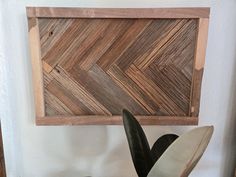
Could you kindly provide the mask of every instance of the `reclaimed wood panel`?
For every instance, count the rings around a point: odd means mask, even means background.
[[[55,8],[27,8],[29,23],[29,28],[32,62],[36,78],[35,87],[37,125],[68,124],[121,124],[120,114],[123,108],[128,109],[139,118],[140,122],[144,124],[181,124],[186,125],[198,123],[199,104],[201,83],[206,45],[209,9],[201,8],[181,9],[165,9],[150,9],[151,13],[148,14],[147,9],[133,9],[130,14],[124,9],[114,9],[113,14],[110,9],[105,10],[99,9],[73,9]],[[142,12],[143,18],[139,15],[134,17],[135,12]]]

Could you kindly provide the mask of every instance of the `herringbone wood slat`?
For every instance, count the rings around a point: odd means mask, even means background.
[[[36,125],[64,125],[97,124],[122,124],[121,109],[125,108],[133,112],[140,123],[147,125],[153,124],[164,125],[197,125],[200,105],[201,85],[205,60],[210,8],[73,8],[41,7],[27,7],[30,52],[31,56],[36,120]]]
[[[38,20],[43,68],[44,91],[46,116],[108,115],[120,115],[122,109],[125,108],[137,115],[180,116],[189,116],[194,58],[197,34],[197,19],[77,19],[49,18],[40,18]]]

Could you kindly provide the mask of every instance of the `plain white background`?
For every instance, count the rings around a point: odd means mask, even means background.
[[[86,176],[99,177],[136,177],[129,152],[128,146],[122,126],[105,126],[43,127],[36,127],[34,121],[34,113],[31,70],[27,31],[27,20],[25,10],[25,6],[62,6],[85,7],[192,7],[206,6],[211,7],[211,13],[208,44],[201,100],[200,121],[199,125],[215,125],[215,132],[206,152],[190,176],[195,177],[232,177],[235,165],[236,119],[236,81],[235,77],[236,71],[236,0],[230,0],[215,1],[207,0],[113,0],[4,0],[0,0],[0,82],[1,86],[0,93],[0,115],[2,123],[6,163],[8,177],[82,177]],[[144,126],[151,145],[160,136],[165,133],[176,133],[181,134],[193,127],[173,126]]]

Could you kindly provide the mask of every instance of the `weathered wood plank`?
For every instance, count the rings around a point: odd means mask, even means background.
[[[66,125],[121,125],[123,124],[121,116],[82,116],[62,117],[59,116],[55,117],[37,117],[36,122],[37,125]],[[139,122],[143,125],[197,125],[198,123],[198,118],[196,117],[189,117],[163,116],[135,116]]]
[[[73,22],[75,20],[71,19],[72,20],[66,19],[56,19],[58,20],[50,19],[40,18],[38,19],[39,23],[40,38],[41,50],[41,55],[43,58],[56,43],[62,36],[64,33],[70,26]]]
[[[187,60],[187,62],[193,60],[194,56],[195,48],[196,28],[197,24],[197,20],[190,20],[184,19],[186,20],[181,20],[178,24],[171,28],[167,30],[165,30],[165,32],[156,43],[154,47],[150,48],[148,52],[145,53],[141,56],[134,62],[136,66],[140,69],[144,70],[155,61],[155,65],[159,65],[160,69],[174,62],[176,66],[179,66],[179,68],[184,68]]]
[[[76,81],[65,72],[62,68],[58,67],[56,69],[51,72],[53,73],[51,73],[55,80],[61,84],[61,85],[66,87],[67,91],[61,93],[61,94],[65,94],[68,92],[78,99],[81,103],[91,110],[94,114],[103,115],[111,115],[110,111],[106,109],[103,105],[94,98],[93,95],[88,92],[86,89],[84,89],[86,88]],[[58,94],[59,96],[61,95],[59,94]]]
[[[161,71],[155,68],[157,67],[151,67],[145,72],[144,76],[150,79],[157,85],[167,97],[171,100],[186,114],[188,113],[190,100],[191,81],[186,78],[178,68],[173,65],[168,65],[168,66],[161,70]],[[169,105],[169,102],[164,103]]]
[[[118,19],[120,20],[112,20],[110,24],[106,27],[106,29],[103,34],[104,35],[96,35],[99,36],[99,37],[90,48],[86,48],[90,51],[86,51],[86,54],[88,55],[83,56],[80,64],[80,68],[87,71],[102,57],[113,44],[118,39],[127,31],[134,21],[135,20],[122,20]],[[89,39],[93,38],[93,37],[90,34]],[[99,29],[96,30],[100,31]],[[127,44],[124,45],[127,46]]]
[[[86,37],[85,31],[86,32],[93,30],[94,30],[94,27],[97,27],[97,24],[92,24],[90,21],[77,19],[72,21],[70,26],[67,29],[55,43],[47,52],[41,59],[53,68],[62,60],[66,58],[67,58],[73,54],[73,50],[77,50],[78,47],[81,43]],[[68,19],[71,20],[73,19]]]
[[[114,43],[107,51],[99,60],[97,63],[104,71],[107,71],[112,64],[119,59],[122,54],[135,42],[136,42],[136,40],[148,26],[152,21],[153,20],[139,19],[137,21],[136,19],[133,23],[120,38],[117,39]],[[109,61],[108,59],[109,57]]]
[[[122,110],[122,109],[126,108],[135,113],[135,114],[146,115],[144,114],[149,115],[149,113],[142,107],[137,103],[123,90],[101,69],[96,65],[95,65],[88,71],[90,72],[82,71],[84,70],[79,71],[76,68],[70,72],[71,76],[76,80],[82,85],[84,86],[86,90],[96,98],[96,100],[106,107],[112,114],[113,115],[120,115]]]
[[[55,80],[51,81],[46,88],[47,91],[51,93],[61,101],[70,111],[71,113],[72,111],[74,115],[89,115],[94,113],[87,107],[78,99],[77,100],[77,95],[72,94],[63,84]],[[46,98],[48,99],[44,101],[47,101],[46,104],[50,104],[50,102],[54,103],[52,102],[54,101],[49,98]],[[68,111],[64,114],[65,113],[61,111],[61,112],[59,115],[68,115]],[[65,109],[67,108],[62,107]],[[46,93],[45,96],[47,96]]]
[[[156,115],[158,114],[163,115],[163,113],[162,112],[158,112],[159,108],[157,104],[151,98],[127,75],[122,71],[115,65],[113,65],[107,72],[119,86],[123,89],[138,103],[144,107],[151,115]]]
[[[52,94],[47,90],[45,90],[45,107],[47,114],[47,116],[60,115],[70,116],[73,115],[73,112],[71,111],[69,107],[68,107],[60,100],[53,94]]]
[[[98,8],[70,8],[50,7],[28,7],[26,8],[27,12],[27,16],[30,17],[37,17],[70,18],[165,18],[163,19],[170,18],[209,18],[210,9],[208,8],[152,8]]]
[[[124,70],[128,69],[131,64],[135,63],[135,64],[144,60],[145,63],[146,59],[150,53],[158,47],[158,43],[160,46],[167,41],[163,42],[162,43],[162,39],[166,36],[172,31],[176,31],[175,28],[179,28],[178,24],[179,24],[181,20],[175,20],[171,19],[173,20],[154,20],[142,33],[130,47],[121,55],[119,59],[116,63],[122,70]]]
[[[143,90],[152,98],[155,100],[156,104],[158,104],[160,108],[160,111],[164,112],[166,114],[174,116],[180,115],[182,116],[186,116],[186,113],[175,104],[157,85],[150,79],[144,76],[142,72],[134,65],[131,65],[131,66],[126,72],[127,75]]]

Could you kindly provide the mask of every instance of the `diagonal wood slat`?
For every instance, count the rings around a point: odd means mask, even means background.
[[[193,79],[194,57],[197,34],[197,27],[198,23],[197,19],[119,19],[87,19],[39,18],[39,29],[43,68],[45,107],[47,117],[48,116],[68,115],[72,116],[85,115],[102,115],[106,116],[119,115],[124,107],[137,115],[160,116],[190,116],[191,91]]]

